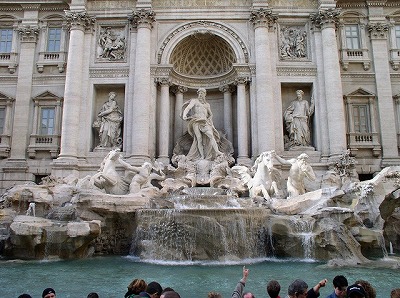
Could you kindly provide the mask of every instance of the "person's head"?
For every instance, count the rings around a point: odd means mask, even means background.
[[[365,291],[366,295],[366,298],[376,298],[376,291],[373,287],[368,281],[362,280],[359,280],[355,281],[355,284],[362,286]]]
[[[251,292],[247,292],[243,294],[243,298],[255,298],[255,297]]]
[[[141,292],[145,291],[147,287],[147,285],[145,281],[141,279],[134,279],[128,286],[128,290],[130,291],[134,294],[138,294]]]
[[[346,297],[346,291],[348,284],[347,278],[342,275],[339,275],[334,277],[333,282],[334,290],[337,297],[342,298]]]
[[[361,285],[357,284],[353,284],[353,285],[348,286],[347,291],[347,298],[367,298],[366,293],[364,289]]]
[[[26,293],[19,295],[18,298],[32,298],[32,296],[28,294],[24,294]]]
[[[157,282],[153,281],[148,284],[146,288],[146,293],[148,293],[151,297],[152,298],[156,298],[160,297],[162,292],[162,288],[160,284]]]
[[[114,92],[110,92],[109,95],[109,99],[111,100],[115,99],[116,95],[116,93]]]
[[[97,293],[93,292],[92,292],[88,294],[87,297],[88,298],[99,298],[99,295]]]
[[[308,284],[304,281],[300,279],[297,279],[290,284],[288,288],[288,295],[291,297],[300,298],[304,298],[307,296]]]
[[[222,298],[222,295],[220,293],[216,292],[209,292],[207,298]]]
[[[400,298],[400,288],[395,288],[397,289],[393,289],[391,292],[391,294],[390,298]]]
[[[42,298],[55,298],[56,296],[55,290],[51,288],[46,288],[42,293]]]
[[[163,298],[181,298],[179,294],[177,292],[173,291],[166,291],[166,292],[162,294]]]
[[[267,287],[267,291],[268,295],[272,298],[274,298],[278,297],[281,288],[279,282],[275,280],[272,280],[268,282]]]

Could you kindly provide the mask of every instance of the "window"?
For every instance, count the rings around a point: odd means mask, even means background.
[[[11,29],[0,29],[0,52],[3,53],[10,53],[12,44],[13,30]]]
[[[352,107],[353,111],[354,131],[354,132],[361,133],[366,133],[370,132],[368,120],[369,118],[368,106],[366,105],[353,105]]]
[[[54,134],[55,114],[55,108],[42,108],[41,111],[41,122],[40,135],[52,135]]]
[[[346,45],[348,49],[360,49],[360,45],[359,32],[358,25],[346,25],[345,28],[346,41]]]
[[[396,47],[398,49],[400,49],[400,25],[396,25],[395,27],[395,31]]]
[[[6,109],[5,107],[0,107],[0,135],[3,134],[4,130],[5,121]]]
[[[49,28],[48,33],[47,51],[50,52],[58,52],[60,51],[61,41],[61,28]]]

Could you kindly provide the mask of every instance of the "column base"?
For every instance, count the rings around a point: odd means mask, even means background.
[[[163,156],[159,156],[161,157],[157,158],[157,161],[160,162],[165,166],[169,165],[170,163],[170,158],[166,156],[167,157]]]
[[[237,164],[239,165],[243,165],[251,167],[253,164],[253,162],[249,157],[245,156],[241,156],[237,157]]]

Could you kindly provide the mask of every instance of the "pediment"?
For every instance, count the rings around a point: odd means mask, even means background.
[[[360,88],[346,95],[346,97],[359,96],[366,96],[371,97],[376,95],[372,93],[371,92],[363,88]]]
[[[56,95],[49,91],[46,91],[42,93],[33,98],[33,100],[53,100],[57,98],[61,98],[60,97]]]
[[[1,92],[0,93],[0,101],[7,101],[9,100],[14,101],[14,98],[11,97]]]

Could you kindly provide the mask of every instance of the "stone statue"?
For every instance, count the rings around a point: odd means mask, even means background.
[[[304,194],[306,193],[304,182],[304,178],[307,178],[311,180],[315,180],[316,178],[315,174],[311,166],[308,162],[309,156],[305,153],[301,153],[297,158],[293,158],[288,160],[286,160],[275,154],[275,158],[281,163],[291,166],[288,179],[287,184],[288,197],[292,197]]]
[[[248,186],[249,192],[249,196],[253,198],[258,196],[261,194],[267,201],[274,195],[279,196],[283,193],[280,189],[281,179],[281,175],[279,171],[274,167],[273,163],[273,159],[276,155],[275,151],[270,151],[264,152],[256,159],[252,169],[255,172],[253,177],[251,177],[251,173],[247,167],[243,166],[234,166],[232,169],[241,175],[243,182]]]
[[[26,216],[31,216],[35,217],[36,216],[35,211],[35,204],[34,202],[30,202],[28,208],[26,212]]]
[[[215,128],[212,121],[212,113],[209,104],[205,101],[206,91],[203,87],[198,90],[198,98],[193,98],[191,99],[183,105],[182,120],[188,120],[188,132],[193,137],[193,141],[187,157],[190,160],[194,160],[203,159],[212,160],[219,155],[223,153],[218,149],[218,144],[220,137],[218,132]]]
[[[311,117],[314,111],[314,101],[312,96],[310,105],[307,101],[303,99],[304,92],[301,90],[296,91],[297,98],[293,101],[291,103],[285,111],[284,114],[284,118],[287,131],[289,135],[289,142],[288,147],[293,147],[302,146],[311,147],[310,117]]]
[[[144,162],[142,166],[137,167],[129,164],[123,160],[121,156],[119,158],[119,163],[124,167],[127,172],[125,179],[126,181],[130,181],[129,189],[129,193],[132,194],[139,193],[142,189],[147,188],[153,188],[152,180],[164,180],[166,176],[161,169],[161,166],[155,168],[153,166],[150,162]],[[157,169],[158,173],[152,171]]]
[[[101,53],[98,57],[110,60],[120,60],[125,58],[125,54],[126,46],[125,37],[120,33],[112,32],[111,27],[107,27],[100,35],[98,43],[101,49]]]
[[[126,194],[129,188],[129,183],[125,180],[117,173],[116,168],[116,163],[121,159],[120,149],[116,148],[116,149],[110,151],[104,159],[98,171],[91,179],[92,183],[97,187],[105,190],[107,194],[121,195]]]
[[[104,103],[99,113],[98,112],[97,120],[93,123],[93,127],[97,128],[99,131],[99,136],[100,142],[99,147],[115,147],[120,148],[122,144],[121,131],[121,125],[123,118],[122,113],[115,99],[116,93],[110,91],[108,100]]]

